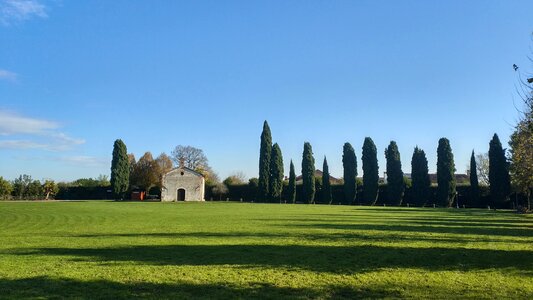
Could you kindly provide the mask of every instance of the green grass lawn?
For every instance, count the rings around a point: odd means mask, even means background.
[[[0,203],[0,298],[252,298],[331,299],[354,298],[533,298],[533,217],[502,211],[335,206],[222,203],[166,203],[100,202]]]

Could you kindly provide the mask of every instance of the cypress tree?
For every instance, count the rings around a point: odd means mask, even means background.
[[[326,157],[324,157],[323,166],[322,187],[322,201],[325,203],[331,204],[332,200],[332,194],[330,180],[329,168]]]
[[[350,143],[345,143],[343,147],[343,155],[342,162],[343,160],[344,180],[344,186],[345,204],[351,204],[355,202],[356,196],[357,185],[356,181],[357,171],[357,164],[356,155],[354,149]]]
[[[112,156],[111,171],[111,176],[110,181],[113,193],[116,199],[124,199],[125,194],[129,187],[129,174],[130,170],[129,161],[126,145],[124,143],[121,139],[117,139],[114,143]]]
[[[283,179],[284,173],[282,152],[278,144],[276,142],[272,148],[272,152],[270,170],[270,177],[269,181],[270,185],[269,189],[271,198],[271,201],[277,200],[281,200],[281,196],[283,187]]]
[[[510,192],[510,187],[509,164],[505,155],[505,150],[504,150],[497,134],[495,134],[489,144],[489,187],[491,198],[494,203],[502,203],[508,200]]]
[[[404,183],[403,172],[401,168],[401,164],[400,155],[397,145],[395,141],[391,141],[389,145],[385,151],[386,160],[387,184],[387,191],[389,204],[394,205],[401,205],[403,197],[405,185]]]
[[[437,151],[437,180],[438,184],[437,191],[437,200],[440,205],[446,207],[451,207],[455,198],[456,194],[456,182],[454,172],[456,171],[454,161],[452,150],[449,143],[449,140],[445,138],[440,138]]]
[[[378,194],[378,189],[379,175],[378,170],[377,149],[373,141],[370,137],[366,137],[362,149],[362,157],[363,179],[363,194],[364,200],[366,204],[374,205],[377,200]]]
[[[291,159],[290,164],[289,182],[288,184],[287,193],[288,199],[287,199],[289,203],[295,203],[296,201],[296,178],[293,161]]]
[[[413,201],[415,205],[423,206],[427,203],[429,196],[431,182],[429,177],[428,162],[426,157],[425,152],[417,147],[415,147],[412,158],[411,165],[412,170],[411,172]]]
[[[269,193],[270,166],[272,146],[272,141],[271,132],[268,124],[265,119],[263,126],[263,130],[261,136],[260,151],[259,164],[258,201],[265,201],[268,199]]]
[[[477,165],[476,163],[474,150],[472,150],[472,152],[470,162],[470,172],[469,176],[470,182],[470,191],[472,203],[473,204],[475,205],[479,203],[480,192],[479,189],[479,183],[477,173]]]
[[[304,147],[302,163],[303,195],[303,200],[310,204],[314,203],[315,189],[315,163],[310,143],[304,142]]]

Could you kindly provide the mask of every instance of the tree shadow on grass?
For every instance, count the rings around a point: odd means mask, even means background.
[[[159,283],[139,282],[125,283],[103,280],[83,281],[66,278],[34,277],[21,279],[0,279],[0,298],[13,299],[27,298],[63,299],[67,298],[76,299],[126,299],[139,298],[162,299],[314,299],[318,298],[325,299],[352,299],[392,297],[397,298],[401,296],[399,292],[378,287],[374,288],[357,289],[346,286],[329,286],[324,289],[281,287],[263,283],[247,283],[243,286],[237,286],[226,284],[197,284],[178,281],[174,283]]]
[[[465,226],[463,225],[453,226],[454,222],[445,222],[417,221],[415,225],[405,225],[396,223],[388,224],[350,224],[345,221],[337,222],[331,220],[327,223],[323,223],[324,220],[314,219],[301,219],[302,224],[291,224],[292,227],[304,228],[330,229],[343,230],[370,230],[387,231],[410,232],[437,233],[494,236],[530,237],[533,237],[533,230],[529,228],[522,228],[506,227],[502,228],[494,227],[483,227],[483,225],[475,226]],[[415,223],[415,221],[411,221],[406,224]],[[317,222],[322,221],[322,223]]]
[[[515,239],[503,239],[489,238],[449,236],[440,236],[436,237],[421,235],[408,235],[401,233],[396,234],[380,235],[367,234],[359,232],[347,231],[343,232],[320,233],[316,232],[306,233],[282,232],[278,233],[260,232],[176,232],[154,233],[113,233],[70,235],[60,235],[63,237],[86,238],[151,238],[172,239],[179,240],[184,238],[221,239],[266,239],[270,240],[275,239],[293,239],[314,241],[343,242],[341,241],[356,242],[374,241],[381,242],[401,242],[405,241],[410,242],[439,242],[460,243],[477,242],[496,243],[529,244],[531,240]]]
[[[506,269],[512,272],[517,271],[530,276],[533,272],[533,251],[520,250],[513,251],[458,248],[424,248],[365,246],[339,247],[308,245],[159,245],[157,246],[136,246],[105,248],[44,248],[11,254],[26,255],[40,255],[67,256],[77,261],[82,260],[106,264],[112,262],[128,262],[144,264],[161,265],[211,266],[230,265],[250,267],[295,268],[319,272],[325,272],[349,274],[374,271],[384,268],[418,268],[431,271],[448,270],[468,271],[473,270],[496,269]]]

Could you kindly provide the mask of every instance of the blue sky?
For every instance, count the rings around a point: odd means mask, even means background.
[[[287,174],[289,160],[293,159],[299,172],[304,140],[312,143],[317,167],[321,169],[323,156],[327,156],[332,176],[342,176],[342,144],[350,141],[356,150],[360,170],[361,147],[365,136],[372,136],[378,148],[380,173],[384,171],[385,161],[383,151],[391,139],[398,143],[404,172],[410,172],[410,158],[416,144],[427,152],[431,172],[435,170],[437,142],[440,137],[450,138],[458,173],[464,173],[472,149],[486,153],[490,138],[497,132],[506,145],[517,115],[515,108],[517,77],[511,66],[514,62],[524,71],[532,71],[530,63],[533,1],[145,1],[88,1],[0,0],[0,175],[11,180],[20,174],[29,174],[38,179],[70,180],[109,173],[113,140],[122,138],[130,151],[139,157],[146,151],[169,153],[178,144],[195,146],[204,150],[213,168],[223,178],[236,171],[242,171],[249,177],[257,176],[259,141],[263,120],[269,120],[274,140],[282,148]]]

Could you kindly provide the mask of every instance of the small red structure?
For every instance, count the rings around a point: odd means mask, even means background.
[[[142,201],[146,198],[145,197],[146,192],[142,191],[132,191],[131,198],[131,200],[138,200]]]

